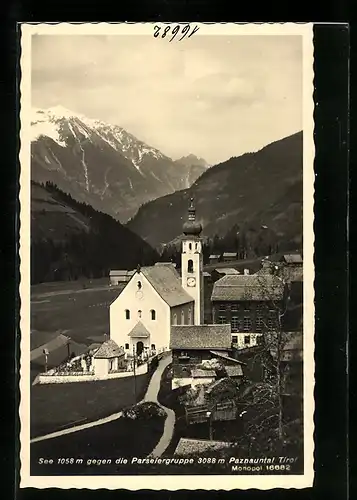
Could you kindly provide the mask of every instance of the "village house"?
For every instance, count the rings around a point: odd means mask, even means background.
[[[195,208],[191,199],[188,214],[188,219],[183,226],[181,262],[181,278],[172,263],[161,263],[148,267],[138,267],[122,292],[113,302],[110,306],[110,337],[129,354],[134,354],[140,357],[144,354],[150,355],[168,350],[170,343],[170,331],[171,325],[200,325],[204,318],[204,290],[202,244],[200,236],[203,227],[196,221]]]
[[[209,257],[209,263],[211,264],[215,264],[219,262],[221,257],[220,256],[219,254],[211,254]]]
[[[239,349],[254,346],[262,342],[263,331],[270,331],[276,328],[279,310],[283,308],[284,294],[284,285],[274,276],[268,273],[256,274],[251,275],[247,274],[239,275],[227,275],[215,282],[211,296],[213,324],[231,324],[232,343]]]
[[[236,252],[224,252],[222,258],[224,262],[228,262],[232,261],[237,260],[238,256],[238,253]]]
[[[111,270],[110,273],[110,285],[114,286],[123,283],[127,283],[130,279],[134,272],[135,271],[121,270]]]
[[[187,385],[195,386],[203,384],[208,385],[216,379],[217,375],[217,369],[222,371],[221,376],[227,376],[239,381],[243,376],[242,363],[230,356],[232,350],[230,325],[226,325],[192,325],[172,326],[170,347],[172,350],[172,389]]]

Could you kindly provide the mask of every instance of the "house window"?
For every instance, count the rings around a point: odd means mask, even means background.
[[[248,303],[247,302],[244,306],[244,310],[245,312],[249,312],[250,310],[250,304]]]
[[[126,309],[125,312],[125,316],[128,321],[130,318],[130,310]]]
[[[263,336],[261,335],[257,335],[256,337],[256,341],[257,345],[261,345],[263,342]]]
[[[129,348],[129,343],[126,343],[125,345],[125,349],[128,350]]]
[[[142,311],[140,310],[138,310],[138,317],[141,318],[142,316]]]
[[[155,310],[151,310],[151,320],[156,320],[156,312]]]
[[[175,312],[173,315],[173,325],[177,325],[177,315]]]
[[[226,324],[226,317],[224,316],[219,316],[218,319],[218,324]]]
[[[244,344],[246,345],[250,345],[250,339],[251,341],[250,336],[251,335],[245,335],[244,338]]]
[[[231,306],[231,311],[238,311],[238,304],[236,303],[232,303]]]
[[[251,318],[249,317],[244,317],[243,324],[244,331],[250,331],[251,329]]]
[[[219,304],[219,311],[223,311],[222,312],[226,310],[225,304],[221,303],[223,304]]]
[[[239,318],[235,316],[234,315],[231,319],[231,331],[234,332],[238,332],[239,330]]]
[[[195,242],[195,250],[197,250],[198,246],[197,242],[196,244]]]
[[[256,330],[257,332],[261,332],[263,327],[263,321],[262,316],[257,316],[256,319]]]
[[[190,259],[188,261],[187,271],[188,273],[192,273],[194,272],[193,265],[193,261],[194,260]]]
[[[151,350],[155,350],[156,349],[155,344],[151,344]]]
[[[274,322],[273,318],[269,317],[267,322],[268,324],[268,328],[269,330],[273,330],[274,328],[275,320]]]
[[[232,342],[233,344],[237,344],[238,342],[238,338],[235,334],[235,336],[232,336]]]

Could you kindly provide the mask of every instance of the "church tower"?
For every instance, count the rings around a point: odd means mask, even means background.
[[[182,285],[185,290],[194,300],[194,324],[199,325],[204,323],[204,293],[203,270],[202,240],[200,237],[202,230],[201,224],[196,221],[196,214],[193,197],[191,198],[188,213],[188,219],[183,226],[183,233],[184,233],[182,245],[181,267],[182,277]]]

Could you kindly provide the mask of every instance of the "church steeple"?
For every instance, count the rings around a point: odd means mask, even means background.
[[[202,241],[200,237],[202,230],[202,225],[196,221],[196,212],[193,198],[191,198],[188,210],[188,217],[186,221],[183,225],[183,232],[185,236],[182,239],[181,271],[182,277],[182,286],[193,299],[194,303],[194,324],[198,325],[203,324],[204,318],[204,295]]]
[[[191,235],[199,237],[202,231],[202,225],[196,221],[196,211],[193,198],[190,199],[190,204],[188,210],[188,218],[186,222],[184,223],[183,228],[183,232],[186,236],[190,236]]]

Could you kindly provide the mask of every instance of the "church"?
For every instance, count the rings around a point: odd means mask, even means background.
[[[121,293],[110,305],[110,338],[115,341],[117,345],[123,347],[126,354],[151,355],[170,349],[170,334],[172,325],[202,325],[204,321],[204,291],[203,268],[202,241],[200,237],[202,230],[201,224],[196,221],[196,213],[192,198],[188,211],[188,218],[183,227],[181,263],[181,277],[172,264],[161,263],[148,267],[138,267]]]

